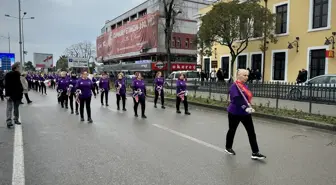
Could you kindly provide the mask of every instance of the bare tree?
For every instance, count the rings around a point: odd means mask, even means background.
[[[165,21],[164,25],[165,39],[165,44],[167,59],[167,65],[168,69],[167,70],[169,75],[171,72],[171,43],[172,33],[174,29],[175,21],[176,16],[182,12],[176,8],[178,0],[162,0],[162,1],[164,8],[164,17]]]
[[[88,58],[90,58],[94,56],[95,54],[95,47],[91,42],[87,41],[85,41],[75,44],[72,45],[65,50],[65,55],[71,57]]]

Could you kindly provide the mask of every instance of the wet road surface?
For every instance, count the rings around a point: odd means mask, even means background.
[[[92,118],[95,123],[80,122],[78,116],[70,114],[70,110],[61,109],[56,100],[56,93],[49,90],[48,95],[44,96],[34,92],[29,93],[34,104],[21,106],[21,116],[23,124],[23,130],[25,177],[27,185],[130,185],[221,185],[225,184],[244,185],[332,185],[336,184],[336,134],[307,127],[280,123],[275,121],[255,119],[255,126],[260,149],[263,154],[267,155],[267,159],[263,162],[250,160],[251,152],[246,133],[242,125],[238,128],[234,145],[237,156],[230,156],[224,153],[225,137],[228,127],[226,114],[204,110],[190,109],[192,116],[177,115],[174,108],[160,109],[155,109],[152,102],[147,102],[147,108],[146,112],[148,119],[135,118],[133,114],[131,97],[127,101],[127,112],[116,111],[115,94],[110,92],[110,108],[100,106],[100,97],[92,100]],[[4,153],[0,144],[2,158],[0,178],[5,180],[5,184],[11,180],[11,170],[6,168],[12,164],[2,164],[12,160],[12,152],[10,144],[14,131],[0,127],[1,141],[9,143]],[[4,117],[4,103],[0,103],[0,116]]]

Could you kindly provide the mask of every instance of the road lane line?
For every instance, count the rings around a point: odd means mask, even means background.
[[[220,152],[225,153],[225,149],[219,147],[203,141],[187,135],[176,131],[168,128],[161,125],[155,124],[151,124],[154,126],[161,129],[169,132],[176,135],[192,141],[202,145]]]
[[[25,185],[25,180],[24,161],[23,141],[22,125],[15,125],[14,127],[15,131],[14,136],[13,157],[13,166],[12,181],[12,185]],[[21,117],[19,114],[19,120],[21,123]]]

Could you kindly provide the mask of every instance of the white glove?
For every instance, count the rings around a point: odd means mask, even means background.
[[[252,113],[256,111],[252,108],[250,107],[249,107],[244,110],[248,113]]]

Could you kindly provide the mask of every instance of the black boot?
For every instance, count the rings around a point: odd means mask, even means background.
[[[93,123],[93,120],[90,118],[88,118],[88,123]]]

